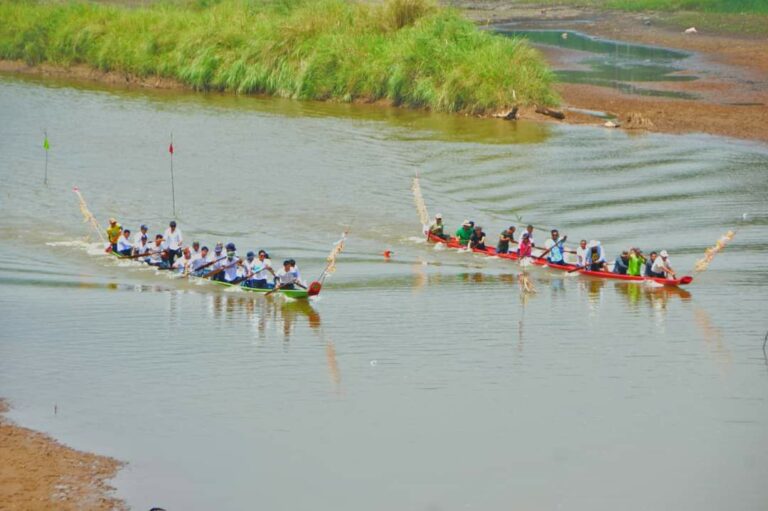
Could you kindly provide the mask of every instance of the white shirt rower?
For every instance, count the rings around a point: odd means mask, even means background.
[[[160,238],[156,238],[155,242],[150,247],[149,256],[149,260],[150,264],[158,264],[162,262],[162,253],[166,248],[165,242]]]
[[[181,273],[192,271],[191,270],[192,259],[190,249],[186,248],[183,253],[183,257],[176,259],[173,264],[173,268],[179,271]]]
[[[182,247],[183,243],[183,238],[182,233],[180,229],[176,227],[175,221],[172,221],[169,228],[166,229],[164,237],[169,249],[175,251]]]
[[[132,251],[133,245],[129,238],[124,235],[121,235],[117,242],[117,249],[118,253],[124,253]],[[126,232],[130,235],[130,231],[123,231]]]
[[[272,266],[271,260],[267,257],[265,253],[260,253],[258,258],[255,260],[251,270],[254,274],[252,278],[256,280],[269,280],[271,275],[270,269]]]
[[[140,245],[142,236],[147,236],[148,239],[149,237],[147,234],[147,230],[148,230],[146,225],[141,225],[140,230],[134,235],[133,246],[136,247]]]
[[[585,266],[585,260],[587,248],[587,244],[586,240],[581,240],[579,247],[577,247],[576,252],[576,260],[577,258],[576,264],[579,266]]]
[[[151,250],[151,245],[149,244],[146,236],[140,238],[139,243],[133,246],[134,253],[137,255],[145,255]]]
[[[208,254],[208,250],[205,246],[196,257],[194,254],[192,257],[191,267],[192,271],[196,271],[200,269],[211,261],[211,259]]]

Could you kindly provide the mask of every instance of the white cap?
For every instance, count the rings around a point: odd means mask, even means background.
[[[659,254],[660,256],[664,258],[668,257],[668,252],[666,250],[662,250]]]
[[[591,240],[588,244],[588,248],[589,246],[591,248],[600,246],[600,241],[595,240]]]
[[[436,219],[442,219],[442,214],[438,213],[435,216]]]
[[[465,219],[462,224],[462,226],[471,226],[471,225],[468,219]]]

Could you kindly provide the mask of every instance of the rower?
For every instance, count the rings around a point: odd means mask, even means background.
[[[200,242],[195,240],[192,244],[191,249],[191,254],[193,258],[194,258],[200,255],[200,250],[201,252],[200,246]]]
[[[468,244],[473,233],[472,224],[469,220],[464,220],[461,227],[456,231],[455,235],[460,245],[466,245]]]
[[[662,250],[655,259],[652,264],[651,271],[654,275],[652,276],[660,276],[661,278],[674,279],[676,278],[674,270],[672,269],[667,250]]]
[[[486,233],[482,232],[482,227],[478,225],[479,226],[475,226],[469,241],[469,248],[474,249],[485,250],[486,248],[485,241]]]
[[[531,247],[535,247],[534,234],[534,226],[532,225],[527,225],[526,230],[531,246]]]
[[[161,234],[156,234],[155,241],[149,252],[149,257],[144,261],[150,265],[155,266],[161,269],[166,269],[170,268],[170,265],[167,247]]]
[[[130,238],[131,231],[128,229],[124,229],[116,244],[116,253],[122,256],[130,256],[133,248]]]
[[[614,263],[613,269],[613,273],[618,274],[624,275],[628,274],[629,266],[629,252],[625,250],[617,257]]]
[[[587,270],[592,271],[605,271],[606,263],[604,250],[599,241],[593,240],[589,242],[585,255],[585,265]]]
[[[133,242],[134,247],[139,246],[141,241],[142,236],[147,236],[148,239],[148,235],[147,233],[148,229],[147,225],[143,224],[140,227],[139,232],[137,232],[134,236],[134,244]]]
[[[253,276],[246,281],[246,286],[258,289],[269,289],[275,286],[273,284],[268,282],[270,274],[274,274],[272,267],[272,263],[267,252],[264,250],[259,250],[258,254],[258,258],[251,267],[252,275]]]
[[[582,267],[586,266],[586,261],[587,241],[582,239],[579,244],[575,252],[577,261],[576,260],[576,265]]]
[[[177,228],[176,221],[172,220],[169,224],[169,228],[165,232],[165,239],[169,253],[170,263],[173,264],[174,259],[181,256],[181,250],[183,243],[183,239],[181,230]]]
[[[122,226],[117,222],[115,218],[109,218],[109,226],[106,230],[107,235],[112,251],[117,251],[117,244],[120,238],[122,230]]]
[[[551,238],[545,242],[545,250],[541,257],[547,256],[547,261],[552,264],[562,265],[566,264],[564,258],[564,249],[563,244],[566,240],[566,238],[560,238],[558,229],[551,229]]]
[[[629,251],[628,263],[628,267],[627,274],[633,276],[640,276],[642,271],[643,264],[646,260],[645,256],[643,255],[641,250],[637,248],[631,248]]]
[[[521,259],[525,257],[530,257],[531,255],[532,245],[529,232],[524,232],[518,246],[518,257]]]
[[[172,268],[178,270],[179,273],[185,274],[190,272],[192,267],[191,265],[193,260],[190,248],[189,247],[185,247],[182,252],[182,257],[178,259],[173,263]]]
[[[444,240],[445,240],[449,237],[444,233],[444,225],[442,219],[442,215],[439,213],[435,215],[435,219],[434,223],[430,226],[429,230],[429,234],[430,234]]]
[[[132,255],[137,256],[143,256],[148,255],[151,248],[150,244],[148,242],[148,238],[146,235],[142,235],[137,244],[133,246],[133,251]]]
[[[510,243],[515,243],[514,234],[516,230],[515,226],[511,226],[501,232],[497,246],[496,250],[498,254],[504,254],[509,253],[509,249]]]
[[[201,276],[206,274],[210,271],[208,267],[202,268],[212,262],[208,256],[209,250],[207,246],[203,246],[200,250],[199,254],[196,256],[193,255],[191,265],[191,270],[194,276]]]
[[[222,270],[213,277],[214,280],[230,283],[238,279],[238,267],[243,263],[240,259],[236,257],[236,246],[231,242],[226,245],[227,257],[218,263]]]
[[[283,289],[288,290],[295,289],[297,286],[306,289],[306,287],[300,281],[298,272],[295,268],[295,260],[289,259],[284,261],[283,268],[279,269],[275,274],[276,280],[276,284],[275,289]]]

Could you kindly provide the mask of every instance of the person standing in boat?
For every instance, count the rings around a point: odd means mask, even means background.
[[[534,226],[532,225],[527,225],[526,230],[531,247],[536,247],[534,237]]]
[[[177,228],[176,221],[172,220],[169,225],[169,229],[166,229],[164,238],[167,245],[169,256],[171,266],[174,261],[174,259],[181,256],[181,250],[183,246],[183,238],[181,230]]]
[[[566,238],[560,239],[559,232],[557,229],[551,229],[551,238],[545,242],[545,251],[542,256],[547,256],[547,261],[552,264],[557,264],[561,265],[565,264],[564,255],[565,250],[563,246]]]
[[[442,218],[442,215],[439,213],[435,215],[435,220],[428,230],[430,234],[446,241],[448,237],[444,231],[444,226]]]
[[[653,276],[660,276],[660,278],[675,279],[676,277],[674,270],[672,269],[667,250],[662,250],[655,259],[652,264],[651,269]]]
[[[580,267],[586,267],[586,262],[587,240],[581,240],[575,252],[576,258],[576,265]]]
[[[130,256],[132,252],[133,246],[130,240],[130,236],[131,232],[129,229],[124,229],[116,244],[116,253],[122,256]]]
[[[500,233],[499,239],[496,250],[498,254],[506,254],[510,252],[510,243],[515,243],[514,234],[516,230],[515,226],[511,226],[506,229]]]
[[[585,266],[588,271],[606,271],[606,262],[605,253],[600,241],[593,240],[589,242],[585,255]]]
[[[109,226],[106,230],[107,237],[111,247],[111,250],[117,252],[117,244],[120,238],[122,231],[122,226],[117,222],[115,218],[109,218]]]
[[[280,289],[289,290],[296,289],[296,287],[307,288],[300,282],[300,278],[298,272],[295,267],[295,260],[289,259],[284,261],[283,268],[279,269],[275,274],[276,280],[276,284],[275,289]]]
[[[643,265],[646,260],[640,249],[636,248],[632,248],[629,250],[628,263],[628,267],[627,274],[631,276],[641,276]]]
[[[474,226],[474,229],[470,237],[469,244],[469,249],[474,249],[485,250],[486,248],[485,241],[486,235],[483,231],[481,226]]]
[[[518,246],[518,258],[522,259],[526,257],[530,257],[532,252],[532,245],[529,232],[524,232]]]
[[[613,269],[613,273],[623,275],[627,275],[629,270],[629,252],[625,250],[617,257],[614,263]]]
[[[473,233],[472,224],[469,220],[465,220],[460,228],[456,231],[455,235],[459,244],[462,245],[466,245],[468,244]]]

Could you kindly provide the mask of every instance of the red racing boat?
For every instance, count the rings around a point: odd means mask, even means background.
[[[651,281],[665,286],[676,287],[689,284],[693,281],[693,277],[689,276],[684,276],[678,279],[672,279],[638,276],[625,275],[601,271],[593,271],[581,269],[576,265],[572,264],[554,264],[550,263],[544,258],[532,256],[529,258],[534,265],[542,266],[567,272],[577,272],[583,275],[594,277],[626,281],[635,281],[640,282]],[[495,248],[489,247],[484,250],[478,249],[472,249],[472,252],[505,259],[516,260],[520,259],[516,253],[509,253],[497,254]],[[439,243],[448,246],[449,248],[466,249],[466,247],[458,242],[457,239],[452,237],[446,240],[428,233],[428,241],[435,243]]]

